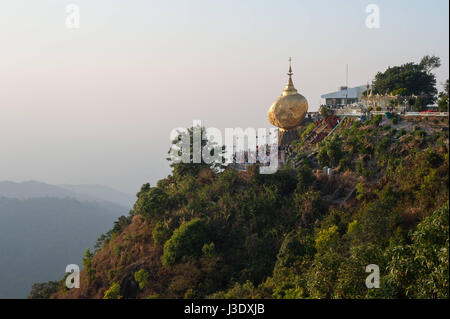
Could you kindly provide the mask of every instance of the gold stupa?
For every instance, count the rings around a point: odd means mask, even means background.
[[[288,75],[289,77],[288,82],[281,96],[273,103],[268,112],[268,118],[271,124],[285,131],[292,130],[298,127],[299,125],[304,119],[307,113],[308,107],[308,103],[305,97],[298,93],[293,84],[292,77],[293,73],[292,72],[291,63],[290,63]]]

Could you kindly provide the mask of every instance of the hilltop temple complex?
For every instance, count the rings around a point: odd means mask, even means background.
[[[393,119],[395,123],[389,123],[395,126],[399,118],[412,119],[419,117],[426,117],[443,118],[448,117],[448,112],[407,112],[406,103],[403,107],[400,102],[407,99],[391,94],[374,94],[373,89],[369,84],[350,89],[345,87],[340,91],[328,94],[322,96],[325,100],[330,112],[326,113],[318,112],[308,112],[308,100],[294,87],[291,60],[289,58],[288,81],[280,96],[275,100],[269,109],[267,115],[269,122],[278,128],[277,145],[272,145],[264,152],[256,146],[256,151],[247,148],[234,154],[232,167],[241,170],[245,170],[255,162],[265,167],[271,164],[270,154],[274,151],[273,147],[277,147],[278,167],[289,163],[295,167],[301,164],[295,161],[295,154],[299,151],[313,154],[317,152],[319,143],[332,136],[341,134],[343,130],[350,127],[354,121],[368,121],[377,116],[388,120]],[[398,127],[405,128],[408,124],[399,124]],[[300,138],[299,131],[302,135]],[[293,143],[297,141],[301,143]]]

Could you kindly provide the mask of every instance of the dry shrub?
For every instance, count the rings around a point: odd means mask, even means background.
[[[201,170],[200,170],[198,174],[198,179],[200,183],[205,184],[209,184],[213,182],[214,176],[213,172],[210,169],[206,168]]]

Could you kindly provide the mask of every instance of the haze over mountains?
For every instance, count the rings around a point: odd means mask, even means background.
[[[86,249],[94,246],[98,237],[112,228],[114,222],[119,216],[128,214],[134,200],[133,196],[118,191],[101,185],[54,185],[33,181],[18,183],[3,180],[0,184],[0,298],[26,298],[33,283],[60,279],[64,274],[66,265],[73,263],[82,267],[82,257]]]
[[[64,198],[72,198],[84,201],[103,201],[115,203],[125,207],[131,207],[135,200],[135,196],[121,192],[106,186],[85,184],[81,185],[69,185],[67,184],[55,185],[34,181],[27,181],[19,183],[8,181],[0,181],[0,197],[4,197],[22,199],[39,198],[43,197]]]

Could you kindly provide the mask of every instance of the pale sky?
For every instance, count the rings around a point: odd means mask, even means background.
[[[372,80],[375,74],[391,66],[413,61],[417,62],[426,54],[439,55],[443,66],[435,71],[439,84],[449,77],[449,5],[447,0],[414,1],[410,0],[369,1],[357,0],[264,1],[228,0],[139,1],[135,0],[38,0],[1,0],[0,6],[0,180],[36,180],[50,183],[103,184],[134,194],[148,180],[152,185],[169,173],[166,157],[169,146],[169,133],[173,128],[191,126],[193,120],[201,120],[205,125],[222,129],[226,127],[270,127],[266,115],[271,104],[280,94],[287,79],[288,57],[293,56],[294,85],[309,101],[309,110],[316,110],[320,104],[320,95],[334,91],[345,83],[345,65],[349,63],[349,86],[363,85]],[[380,9],[380,29],[368,29],[365,25],[367,4],[376,3]],[[72,2],[80,7],[80,29],[66,28],[66,6]]]

